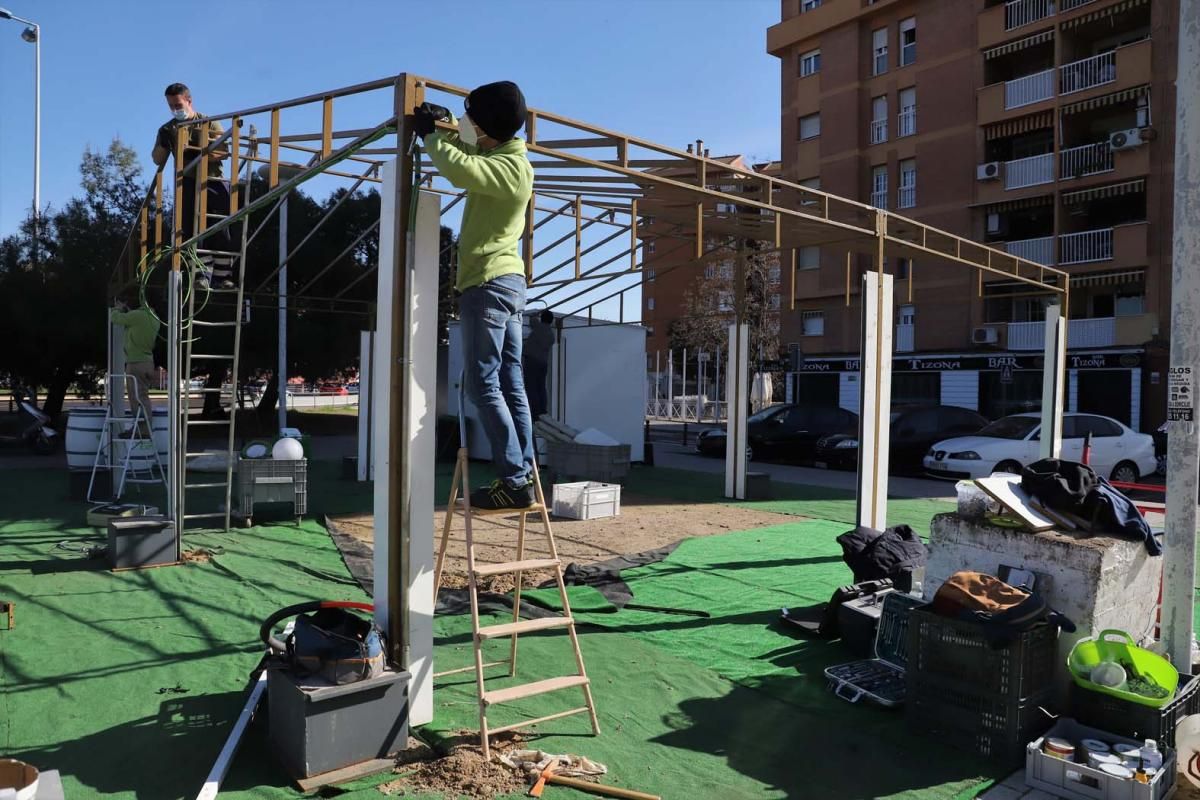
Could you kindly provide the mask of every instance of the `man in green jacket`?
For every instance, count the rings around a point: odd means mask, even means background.
[[[140,429],[143,437],[148,438],[152,435],[152,407],[148,389],[158,380],[153,358],[153,352],[160,325],[158,320],[151,311],[140,303],[140,298],[136,291],[129,291],[120,297],[111,313],[112,322],[124,328],[124,344],[126,384],[126,391],[131,412],[140,405],[143,419]],[[135,432],[132,427],[124,434],[132,438]]]
[[[444,179],[467,193],[458,243],[458,270],[455,288],[459,298],[466,392],[479,412],[500,477],[490,486],[471,492],[471,506],[484,509],[525,508],[536,502],[531,476],[534,455],[532,423],[522,369],[522,345],[526,282],[518,244],[525,225],[526,208],[532,192],[533,173],[524,141],[515,136],[526,121],[525,99],[515,83],[504,81],[483,85],[467,95],[464,115],[457,123],[457,133],[436,130],[436,109],[424,104],[415,113],[415,132],[423,138],[425,151]]]

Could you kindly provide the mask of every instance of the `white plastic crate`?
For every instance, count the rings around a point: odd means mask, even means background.
[[[1028,786],[1068,800],[1165,800],[1172,795],[1176,778],[1175,751],[1165,747],[1163,767],[1147,785],[1110,775],[1085,764],[1065,761],[1042,752],[1042,746],[1046,738],[1061,738],[1072,742],[1078,747],[1082,739],[1097,739],[1111,745],[1121,743],[1141,746],[1143,742],[1112,734],[1082,725],[1069,718],[1061,718],[1045,735],[1027,746],[1025,782]]]
[[[552,511],[554,516],[580,520],[587,520],[620,515],[620,485],[586,481],[572,483],[554,484],[552,491]]]

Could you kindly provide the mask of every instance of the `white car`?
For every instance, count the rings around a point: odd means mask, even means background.
[[[995,472],[1020,473],[1020,468],[1039,459],[1041,418],[1039,413],[1024,413],[1005,417],[991,423],[974,435],[940,441],[933,446],[923,459],[925,470],[931,477],[951,479],[983,478]],[[1081,462],[1084,437],[1091,432],[1092,441],[1089,465],[1100,475],[1115,481],[1135,482],[1143,475],[1153,474],[1157,465],[1153,440],[1150,435],[1137,433],[1113,418],[1091,414],[1067,413],[1063,415],[1063,436],[1061,458]]]

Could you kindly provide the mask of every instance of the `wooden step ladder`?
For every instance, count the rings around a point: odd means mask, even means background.
[[[435,601],[440,588],[452,521],[460,513],[464,520],[470,607],[473,635],[474,665],[435,673],[435,677],[475,670],[479,706],[481,746],[485,760],[490,757],[489,736],[507,731],[584,712],[588,713],[594,735],[600,733],[590,686],[579,645],[547,508],[536,463],[532,466],[536,503],[524,509],[485,510],[471,508],[469,495],[468,452],[464,446],[458,452],[435,568]],[[508,664],[508,676],[516,676],[518,639],[520,634],[560,628],[566,629],[574,655],[577,673],[489,691],[484,686],[484,668]],[[567,710],[499,727],[489,727],[488,710],[492,706],[575,687],[582,688],[584,705]],[[472,522],[475,517],[519,516],[515,561],[491,564],[476,564]],[[520,602],[524,570],[553,568],[563,610],[563,616],[528,620],[520,620]],[[507,573],[515,575],[512,623],[480,626],[478,595],[480,578]],[[525,559],[524,547],[527,517],[531,515],[539,517],[544,527],[550,559]],[[486,640],[510,637],[509,658],[484,663],[482,647]]]

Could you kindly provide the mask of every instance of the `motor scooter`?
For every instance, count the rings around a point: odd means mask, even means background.
[[[52,420],[45,414],[30,400],[19,393],[16,398],[19,409],[16,424],[0,430],[0,446],[26,446],[38,455],[49,455],[54,453],[61,444],[62,437],[50,424]]]

